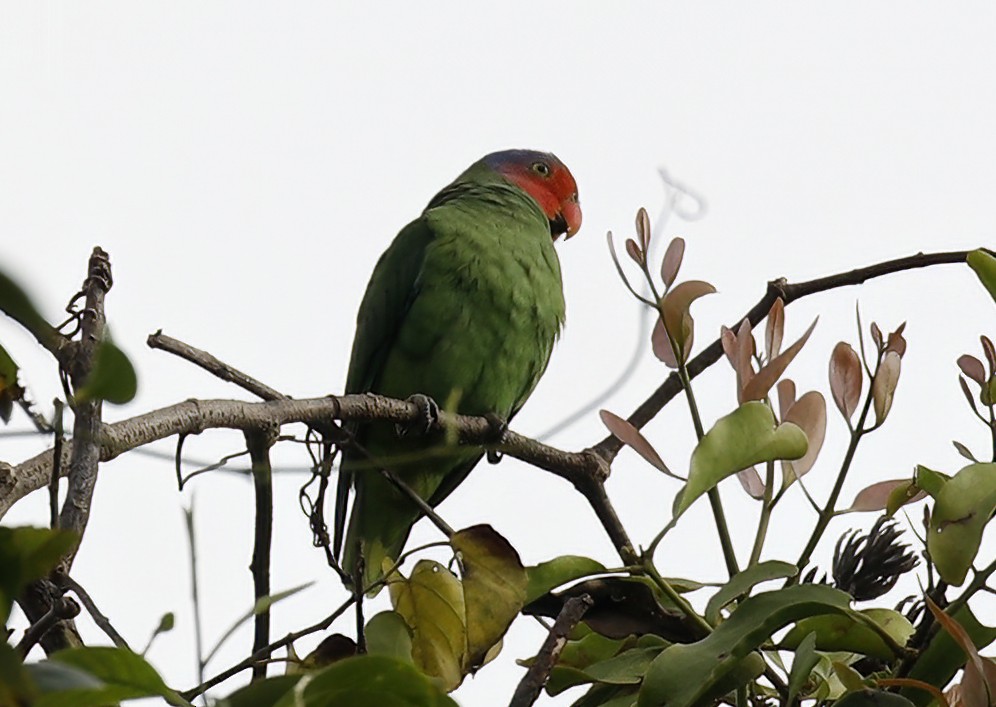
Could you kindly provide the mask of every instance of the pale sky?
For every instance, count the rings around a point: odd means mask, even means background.
[[[513,146],[553,151],[570,167],[579,185],[584,224],[578,237],[560,246],[569,321],[545,378],[513,425],[515,431],[535,436],[583,404],[621,372],[637,344],[641,312],[618,281],[605,247],[605,232],[629,236],[638,206],[658,215],[664,200],[658,167],[705,198],[708,214],[692,224],[672,215],[664,234],[688,240],[682,277],[709,280],[720,292],[695,305],[700,348],[749,309],[775,276],[800,281],[914,253],[992,245],[996,219],[990,202],[996,187],[996,9],[990,3],[930,3],[624,2],[472,3],[0,3],[0,267],[24,283],[53,322],[80,284],[93,245],[109,251],[115,277],[106,307],[113,337],[137,365],[141,392],[132,404],[104,409],[110,422],[188,398],[249,397],[143,342],[157,328],[203,349],[296,398],[341,392],[359,300],[377,256],[440,188],[486,152]],[[131,644],[141,647],[165,610],[177,613],[177,628],[157,641],[148,657],[175,688],[196,683],[183,509],[195,494],[206,644],[210,645],[251,603],[252,490],[246,479],[221,473],[201,477],[177,494],[171,463],[131,453],[102,467],[91,522],[73,573]],[[874,481],[909,475],[917,462],[951,473],[963,466],[949,440],[959,439],[984,457],[989,439],[961,399],[954,360],[962,353],[979,354],[978,334],[996,335],[996,310],[967,267],[944,266],[810,298],[787,308],[787,338],[794,340],[818,314],[818,329],[790,371],[800,390],[827,391],[827,357],[836,341],[855,343],[854,305],[887,331],[906,319],[909,345],[894,409],[885,427],[862,443],[842,500]],[[617,564],[614,551],[583,499],[559,479],[507,458],[500,466],[482,465],[438,510],[453,527],[490,522],[531,564],[570,552]],[[314,547],[296,496],[304,474],[277,474],[272,584],[275,591],[314,580],[315,586],[273,609],[274,638],[324,617],[346,596]],[[633,540],[645,545],[668,519],[675,485],[628,451],[618,456],[607,488]],[[723,580],[721,554],[705,504],[699,503],[657,555],[664,575]],[[524,617],[514,624],[501,656],[453,695],[463,706],[506,703],[523,671],[513,661],[536,653],[545,632]],[[0,319],[0,339],[23,368],[23,378],[45,413],[60,390],[54,364],[14,324]],[[796,489],[776,511],[765,557],[795,560],[815,517]],[[680,397],[645,429],[672,469],[685,467],[695,436]],[[625,417],[666,375],[645,344],[642,366],[602,405]],[[721,362],[694,384],[708,422],[735,406],[732,371]],[[831,408],[826,447],[806,482],[822,502],[839,468],[846,429]],[[757,509],[732,479],[721,486],[742,558],[749,552]],[[572,451],[596,443],[605,432],[594,411],[549,441]],[[241,434],[209,432],[185,445],[192,458],[210,460],[240,448]],[[7,514],[4,524],[45,524],[48,498],[37,492]],[[252,638],[248,623],[206,670],[210,676],[246,656]],[[814,559],[825,567],[840,531],[873,522],[871,514],[836,519]],[[44,447],[45,440],[0,439],[0,460],[18,462]],[[286,450],[277,459],[291,468],[306,464],[301,450]],[[90,642],[106,642],[87,616],[77,624]],[[421,523],[411,542],[439,540],[431,524]],[[211,694],[222,697],[249,678],[245,673]],[[575,691],[540,704],[565,705],[581,694]],[[334,628],[351,632],[350,616]],[[298,644],[302,656],[318,639]],[[992,602],[982,616],[996,622]]]

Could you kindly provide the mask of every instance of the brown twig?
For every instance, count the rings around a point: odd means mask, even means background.
[[[283,638],[255,651],[251,656],[204,682],[184,692],[180,693],[183,698],[191,700],[224,681],[243,671],[251,668],[258,662],[267,659],[273,651],[286,646],[303,637],[317,632],[327,628],[353,604],[355,598],[351,597],[331,614],[319,622],[299,631],[290,633]]]
[[[147,344],[150,348],[162,350],[175,355],[193,363],[220,379],[233,383],[264,400],[283,400],[289,397],[222,361],[209,353],[166,335],[160,330],[147,337]]]
[[[252,463],[255,498],[254,548],[250,568],[253,578],[255,602],[270,595],[270,563],[272,539],[273,506],[272,469],[269,452],[278,435],[278,428],[271,428],[246,432],[245,436]],[[253,653],[269,644],[270,610],[266,609],[255,613]],[[266,678],[267,665],[264,661],[253,665],[253,680]]]
[[[567,600],[557,617],[533,663],[518,685],[509,703],[509,707],[529,707],[534,704],[567,642],[567,637],[594,602],[589,595],[584,594]]]
[[[111,640],[117,647],[131,650],[127,642],[114,628],[107,617],[99,610],[90,596],[82,586],[65,573],[57,573],[56,580],[63,587],[73,592],[79,599],[97,625]]]
[[[766,293],[747,313],[731,326],[734,330],[746,318],[754,326],[764,319],[776,299],[780,296],[786,305],[804,297],[846,286],[857,285],[871,279],[899,272],[941,264],[965,263],[969,250],[925,254],[921,253],[804,282],[792,284],[782,279],[769,282]],[[683,389],[677,373],[672,373],[628,418],[629,422],[638,428],[642,428],[659,413],[664,406]],[[721,339],[716,339],[687,364],[689,378],[694,378],[720,359],[722,352]],[[589,449],[610,462],[623,446],[621,441],[612,434]]]
[[[50,526],[53,530],[59,527],[59,511],[58,507],[59,485],[61,474],[62,449],[64,438],[63,402],[57,398],[54,402],[54,435],[53,458],[53,469],[50,477],[49,488]]]

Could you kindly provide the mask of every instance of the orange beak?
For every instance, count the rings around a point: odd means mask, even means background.
[[[569,199],[562,203],[561,214],[567,226],[565,236],[565,240],[570,238],[577,233],[580,228],[582,221],[582,214],[576,193]]]

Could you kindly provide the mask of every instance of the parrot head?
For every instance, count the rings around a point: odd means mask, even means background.
[[[514,149],[492,153],[483,158],[483,162],[496,172],[531,196],[537,203],[549,219],[552,235],[555,240],[564,233],[570,239],[580,228],[582,218],[575,179],[566,166],[553,154],[530,150]]]

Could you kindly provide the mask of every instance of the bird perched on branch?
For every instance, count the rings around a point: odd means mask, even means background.
[[[492,416],[507,423],[523,405],[542,375],[566,317],[560,266],[554,243],[561,234],[570,237],[580,228],[581,216],[575,179],[565,165],[553,154],[519,149],[491,153],[472,165],[434,197],[418,218],[404,227],[376,264],[358,313],[357,326],[345,389],[345,393],[371,392],[401,399],[424,395],[451,413]],[[379,470],[387,468],[433,508],[457,487],[481,458],[481,451],[447,444],[437,435],[398,435],[391,424],[376,422],[354,428],[355,438],[366,454],[348,446],[343,451],[336,507],[334,547],[341,547],[350,486],[355,492],[340,565],[354,578],[361,565],[363,588],[382,576],[385,560],[396,561],[420,512]]]

